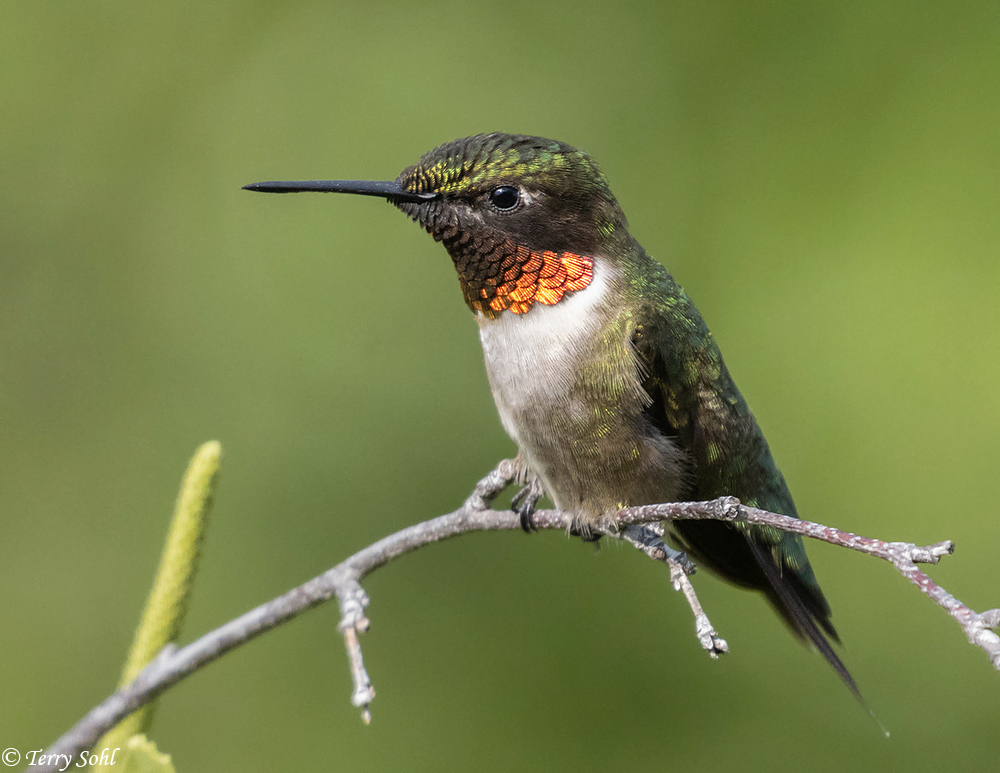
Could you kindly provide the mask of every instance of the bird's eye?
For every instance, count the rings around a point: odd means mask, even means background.
[[[518,204],[520,200],[520,192],[518,188],[513,186],[500,186],[490,191],[489,196],[490,203],[499,210],[506,211],[514,209]]]

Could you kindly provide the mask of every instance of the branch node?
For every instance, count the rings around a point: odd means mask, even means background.
[[[890,549],[904,553],[915,563],[937,564],[941,557],[953,554],[955,547],[953,541],[947,540],[929,546],[921,547],[908,543],[895,542],[888,543]]]
[[[730,521],[734,521],[743,518],[742,504],[738,498],[731,496],[724,496],[714,500],[714,508],[717,520]]]
[[[369,603],[369,599],[363,589],[357,581],[351,580],[346,582],[346,587],[338,588],[337,595],[340,602],[341,614],[341,620],[339,626],[342,631],[348,627],[363,631],[368,629],[369,622],[365,615],[365,611]]]
[[[478,482],[472,493],[465,501],[463,509],[475,512],[481,512],[489,510],[490,506],[499,494],[516,480],[519,468],[516,460],[504,459],[486,476]]]
[[[994,629],[1000,628],[1000,609],[991,609],[980,614],[981,621],[984,627]]]
[[[975,615],[975,621],[966,627],[970,643],[980,648],[986,652],[995,669],[1000,670],[1000,637],[994,631],[1000,623],[1000,610],[995,609]]]

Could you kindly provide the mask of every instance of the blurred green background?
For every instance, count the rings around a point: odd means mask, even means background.
[[[555,137],[589,150],[603,166],[640,242],[671,269],[700,306],[771,443],[804,516],[872,536],[926,543],[951,537],[959,551],[930,573],[974,609],[999,605],[997,467],[1000,460],[1000,265],[1000,4],[991,2],[757,3],[363,3],[359,2],[67,3],[7,0],[0,9],[0,703],[0,746],[36,750],[52,741],[113,689],[150,582],[182,470],[199,442],[216,437],[225,445],[222,479],[185,642],[310,577],[388,532],[455,508],[496,461],[515,452],[492,407],[474,323],[445,251],[389,205],[364,198],[250,195],[239,187],[255,180],[342,177],[388,179],[442,141],[493,129]],[[893,737],[886,741],[820,658],[794,642],[761,600],[699,573],[695,584],[732,654],[714,663],[696,645],[690,613],[659,566],[612,544],[598,552],[555,534],[467,536],[399,560],[367,580],[373,626],[362,642],[378,694],[368,728],[349,704],[350,684],[334,607],[322,608],[226,657],[163,696],[151,734],[182,770],[389,770],[997,770],[1000,677],[944,613],[881,562],[820,544],[810,551],[846,644],[843,656]]]

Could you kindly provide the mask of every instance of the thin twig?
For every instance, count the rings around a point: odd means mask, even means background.
[[[748,523],[773,527],[878,557],[892,563],[901,574],[946,611],[959,623],[971,643],[985,651],[995,669],[1000,670],[1000,636],[995,632],[1000,626],[1000,608],[977,613],[954,597],[918,568],[917,564],[937,564],[942,556],[954,553],[954,544],[949,540],[925,546],[902,542],[890,542],[864,537],[819,524],[742,505],[731,496],[708,502],[655,505],[621,510],[616,521],[621,525],[687,519],[744,520]]]
[[[69,755],[73,760],[128,714],[146,704],[174,684],[229,651],[336,596],[341,612],[340,629],[345,641],[354,687],[351,703],[362,709],[362,718],[370,722],[369,704],[376,694],[363,664],[358,636],[370,626],[364,610],[369,602],[360,582],[365,576],[397,557],[431,543],[469,532],[519,530],[521,521],[515,512],[490,510],[491,501],[517,478],[517,462],[505,460],[479,483],[464,504],[456,511],[402,530],[367,547],[321,575],[210,632],[181,649],[168,644],[134,681],[99,704],[45,752],[46,759],[57,760],[56,755]],[[730,496],[706,502],[676,503],[630,508],[620,511],[599,533],[629,542],[652,558],[669,565],[673,587],[683,592],[695,616],[697,638],[713,658],[727,651],[727,643],[716,634],[702,608],[687,575],[692,570],[685,556],[664,545],[659,523],[672,520],[710,519],[766,525],[877,556],[891,562],[906,578],[947,611],[964,629],[971,642],[986,651],[996,669],[1000,670],[1000,639],[994,631],[1000,626],[1000,608],[978,614],[954,598],[916,567],[916,563],[934,563],[954,550],[950,540],[922,548],[910,543],[874,540],[801,520],[744,506]],[[570,530],[572,517],[558,511],[537,511],[531,520],[538,529]],[[56,770],[55,765],[40,765],[34,771]]]
[[[703,649],[714,659],[728,651],[727,642],[718,635],[701,606],[689,577],[694,571],[694,566],[684,553],[672,549],[663,542],[662,525],[656,524],[645,526],[633,524],[627,526],[618,533],[619,537],[628,542],[654,560],[666,563],[670,570],[670,579],[675,590],[683,593],[694,615],[696,636]]]

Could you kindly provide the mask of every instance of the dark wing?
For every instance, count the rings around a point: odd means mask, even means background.
[[[643,386],[652,401],[646,411],[650,423],[686,451],[690,466],[684,498],[690,501],[710,500],[727,494],[750,506],[797,517],[793,500],[758,425],[723,362],[721,354],[703,320],[682,289],[665,273],[657,278],[666,285],[651,295],[659,306],[645,310],[632,342],[644,372]],[[763,592],[794,633],[815,646],[860,700],[858,687],[826,638],[840,641],[830,620],[831,610],[819,586],[799,536],[764,527],[709,521],[677,521],[671,525],[688,551],[711,571],[738,585]]]

